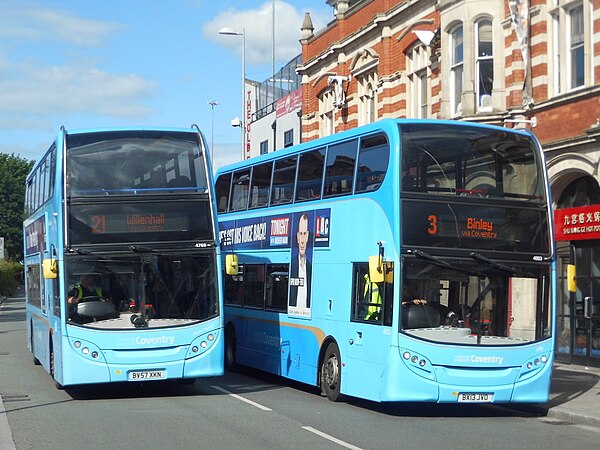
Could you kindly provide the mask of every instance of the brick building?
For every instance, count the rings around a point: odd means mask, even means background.
[[[302,63],[297,70],[302,79],[302,141],[314,139],[387,117],[435,118],[485,122],[503,126],[532,128],[545,150],[553,197],[561,222],[556,222],[560,264],[576,258],[578,274],[578,292],[570,295],[559,285],[558,337],[559,358],[600,366],[600,231],[600,198],[600,0],[325,0],[333,9],[334,18],[324,29],[314,31],[309,14],[302,25]]]

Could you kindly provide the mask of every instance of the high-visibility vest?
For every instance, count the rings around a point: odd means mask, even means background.
[[[379,287],[377,283],[371,283],[370,278],[368,272],[364,277],[365,281],[364,296],[365,299],[369,299],[369,304],[367,309],[367,313],[364,319],[378,319],[379,313],[381,308],[382,300],[379,290]],[[369,288],[370,290],[370,299],[369,296]]]
[[[83,287],[79,284],[75,286],[78,292],[77,298],[80,299],[81,299],[84,297],[83,292]],[[96,294],[99,298],[103,298],[103,295],[102,290],[100,287],[96,287],[95,290]]]

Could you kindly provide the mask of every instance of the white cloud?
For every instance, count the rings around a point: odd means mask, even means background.
[[[116,74],[107,72],[78,61],[76,64],[44,67],[14,64],[11,76],[0,79],[0,114],[28,115],[34,110],[36,115],[86,113],[132,119],[142,117],[150,113],[150,109],[142,105],[140,101],[153,95],[155,88],[154,84],[135,74]]]
[[[216,143],[214,148],[213,157],[213,162],[212,164],[214,173],[220,167],[240,161],[241,148],[239,143],[225,144],[227,143],[220,144]]]
[[[0,130],[31,129],[18,124],[37,123],[37,130],[58,116],[63,120],[70,115],[95,115],[123,119],[137,119],[146,117],[153,112],[144,102],[152,98],[158,88],[155,84],[139,75],[130,73],[117,73],[101,69],[89,53],[89,47],[101,47],[113,33],[123,28],[119,23],[86,19],[64,10],[50,8],[35,2],[3,0],[0,6]],[[72,51],[81,47],[85,56],[80,59],[68,59],[79,53]],[[31,50],[25,52],[18,48]]]
[[[213,19],[204,25],[203,32],[205,37],[225,47],[234,48],[241,54],[241,37],[219,35],[218,32],[221,28],[228,27],[239,33],[245,28],[246,42],[246,58],[248,64],[264,64],[272,61],[272,37],[271,33],[272,15],[272,1],[267,1],[257,8],[241,10],[230,8],[220,13]],[[275,59],[280,64],[286,62],[301,53],[301,46],[299,42],[301,35],[301,28],[304,18],[305,10],[299,10],[290,3],[283,1],[275,1]],[[316,30],[325,20],[322,13],[311,12],[311,17]]]
[[[110,35],[122,27],[119,23],[85,19],[78,17],[67,11],[47,8],[39,4],[14,2],[8,2],[0,5],[0,37],[34,41],[60,40],[80,47],[94,47],[101,46]]]

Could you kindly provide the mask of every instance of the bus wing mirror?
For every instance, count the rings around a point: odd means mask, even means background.
[[[385,264],[384,262],[385,272],[384,276],[385,278],[385,282],[388,283],[393,283],[394,273],[394,267],[393,262],[386,262]]]
[[[237,275],[238,273],[238,259],[237,255],[231,254],[227,254],[226,257],[226,271],[227,275]]]
[[[576,266],[572,264],[568,264],[567,267],[567,286],[568,292],[572,292],[572,293],[576,292],[577,288],[576,279]]]
[[[57,278],[58,274],[58,263],[56,259],[52,258],[50,259],[44,259],[42,263],[43,271],[43,275],[45,279],[53,279]]]
[[[384,266],[382,261],[379,255],[369,256],[369,274],[370,282],[375,283],[380,283],[384,281],[385,274],[384,273]]]

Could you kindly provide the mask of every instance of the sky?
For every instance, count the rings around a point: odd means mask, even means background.
[[[231,120],[241,114],[242,37],[221,35],[217,32],[225,26],[237,31],[246,30],[246,78],[262,82],[271,76],[273,64],[272,37],[272,0],[38,0],[0,0],[0,153],[11,154],[29,160],[38,160],[50,146],[62,125],[68,130],[116,126],[163,126],[187,128],[196,123],[210,142],[214,142],[214,168],[240,159],[240,131],[231,126]],[[300,29],[306,12],[310,12],[316,32],[333,18],[333,11],[324,0],[275,0],[275,72],[301,52]],[[217,101],[218,105],[211,107],[208,101]]]

